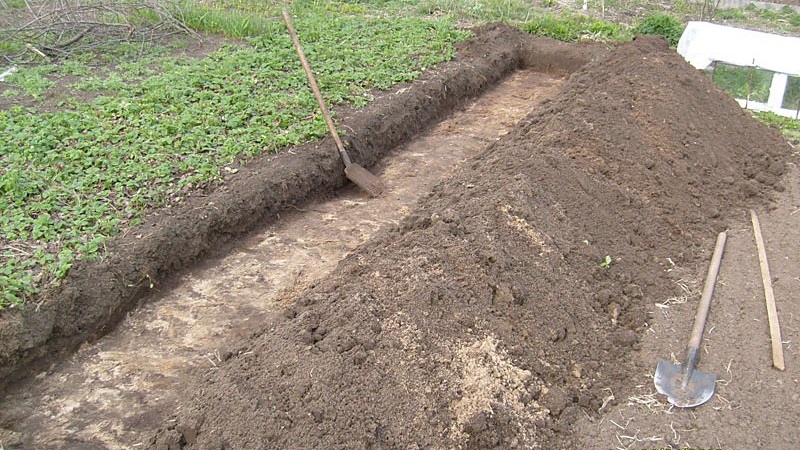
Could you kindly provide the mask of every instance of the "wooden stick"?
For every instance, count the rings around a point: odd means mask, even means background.
[[[26,44],[26,48],[27,48],[43,58],[49,62],[51,62],[51,58],[38,49],[32,45],[30,44]]]
[[[773,362],[773,366],[780,370],[785,370],[784,359],[782,348],[782,341],[772,285],[771,276],[769,270],[765,247],[758,218],[754,211],[750,210],[751,217],[757,246],[762,278],[762,282],[764,287],[771,339]]]

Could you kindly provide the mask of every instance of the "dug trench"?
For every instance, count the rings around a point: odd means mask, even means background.
[[[374,201],[343,191],[330,203],[284,201],[319,216],[311,240],[287,242],[310,258],[279,278],[273,267],[281,264],[281,231],[249,235],[216,264],[185,273],[171,292],[184,290],[196,305],[176,304],[171,314],[153,315],[161,301],[153,300],[138,310],[112,334],[35,379],[16,386],[1,409],[5,447],[131,447],[158,426],[148,446],[160,448],[571,448],[573,424],[581,414],[596,416],[606,407],[607,393],[631,382],[632,358],[648,319],[644,304],[674,295],[675,285],[663,268],[672,262],[688,266],[705,261],[713,236],[749,206],[765,204],[780,187],[789,148],[779,134],[756,123],[722,92],[657,39],[642,38],[612,50],[558,45],[494,26],[462,49],[460,60],[449,66],[458,73],[487,63],[497,74],[469,84],[476,93],[513,68],[573,73],[560,91],[540,105],[523,90],[521,112],[532,112],[495,144],[491,135],[472,151],[480,151],[433,188],[421,182],[416,195],[424,195],[407,213],[399,203],[386,228],[367,213]],[[145,339],[130,341],[130,348],[103,348],[127,329],[153,333],[194,351],[194,361],[144,354],[123,356]],[[335,172],[336,161],[318,146],[306,148],[311,156],[299,162]],[[350,136],[355,149],[390,147],[398,137],[384,131],[366,145],[357,131]],[[196,338],[194,325],[213,308],[226,310],[205,338]],[[313,269],[337,249],[350,253],[328,274]],[[206,277],[251,264],[246,280],[234,277],[217,284]],[[115,403],[134,412],[114,422],[95,408]],[[336,222],[359,207],[360,227]],[[188,261],[229,239],[221,236],[215,241],[185,257]],[[252,227],[253,219],[231,219],[233,231]],[[95,373],[77,375],[87,360],[98,362]],[[315,237],[318,231],[338,226],[329,242]],[[159,281],[171,265],[145,275]],[[242,180],[265,168],[257,164],[245,170]],[[392,173],[392,156],[383,163],[382,177]],[[326,183],[339,187],[344,181],[340,171]],[[69,385],[87,387],[68,396],[62,390]],[[365,151],[361,156],[368,165],[380,156]],[[252,215],[265,205],[261,199],[247,209]],[[440,163],[451,168],[466,153]],[[378,116],[373,129],[381,130],[387,116]],[[466,142],[456,120],[448,125]],[[406,134],[411,136],[426,125],[417,123]],[[425,79],[406,92],[425,89]],[[306,192],[323,192],[323,182]],[[338,202],[338,216],[328,209]]]
[[[229,174],[223,184],[190,194],[179,207],[164,208],[151,212],[143,226],[130,230],[109,244],[107,253],[101,261],[80,263],[71,269],[67,279],[31,300],[25,309],[5,309],[0,316],[0,397],[5,387],[71,354],[81,343],[103,337],[128,312],[151,297],[154,288],[160,288],[170,275],[188,267],[207,256],[224,253],[236,238],[271,223],[288,210],[302,206],[309,199],[328,197],[347,182],[331,140],[324,139],[301,147],[285,149],[276,156],[267,156],[251,162],[234,174]],[[346,142],[354,159],[364,166],[371,167],[391,150],[426,129],[521,66],[537,71],[564,75],[592,58],[594,49],[561,45],[554,41],[537,40],[503,27],[487,27],[476,31],[476,38],[462,44],[455,61],[441,65],[413,84],[397,86],[393,92],[376,93],[377,100],[361,111],[338,111]]]

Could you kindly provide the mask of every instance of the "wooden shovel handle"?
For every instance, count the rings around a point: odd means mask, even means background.
[[[706,278],[699,306],[696,313],[694,325],[690,338],[688,346],[690,350],[699,348],[700,343],[709,311],[712,297],[727,237],[727,233],[723,230],[718,236]]]
[[[306,58],[303,50],[296,33],[292,25],[288,12],[284,9],[282,12],[284,20],[292,40],[297,53],[300,59],[310,86],[315,96],[317,102],[321,110],[327,125],[345,165],[347,167],[351,166],[351,161],[338,134],[320,91],[311,68]]]

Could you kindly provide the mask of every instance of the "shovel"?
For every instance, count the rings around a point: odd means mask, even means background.
[[[727,236],[726,232],[721,232],[718,236],[699,305],[695,318],[694,326],[690,337],[684,362],[680,367],[663,359],[659,359],[654,379],[655,386],[658,392],[667,396],[670,403],[679,407],[692,407],[700,405],[708,401],[714,394],[716,379],[716,374],[695,370],[699,355],[699,346],[708,314],[713,293]]]
[[[330,132],[335,142],[341,158],[345,166],[345,174],[349,180],[374,197],[380,196],[384,188],[383,184],[380,179],[375,176],[361,166],[352,162],[336,130],[328,110],[325,104],[314,76],[295,31],[292,25],[290,17],[286,10],[283,10],[283,17],[295,48],[299,56],[308,80],[310,86],[314,94]]]

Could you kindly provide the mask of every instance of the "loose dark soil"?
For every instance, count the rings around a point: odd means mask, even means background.
[[[604,408],[609,393],[627,386],[638,367],[632,359],[648,320],[646,304],[675,295],[676,286],[663,270],[670,264],[689,266],[705,263],[716,234],[741,217],[744,208],[766,203],[781,185],[790,149],[778,133],[759,125],[733,101],[658,39],[640,38],[588,63],[572,75],[561,95],[537,109],[512,132],[435,188],[399,226],[383,232],[346,258],[335,271],[288,306],[280,320],[264,328],[199,382],[193,396],[153,439],[151,448],[577,448],[572,426],[583,414],[595,416]],[[491,64],[514,56],[508,52]],[[554,60],[526,59],[535,63]]]
[[[450,176],[458,166],[510,131],[534,106],[558,94],[566,77],[522,69],[514,73],[409,142],[394,149],[371,169],[386,184],[386,194],[369,199],[353,184],[336,192],[331,198],[323,198],[281,213],[281,218],[237,240],[233,248],[159,286],[152,300],[130,312],[113,331],[98,341],[82,345],[73,357],[15,388],[0,404],[0,442],[7,448],[59,449],[69,445],[80,448],[128,449],[144,445],[163,422],[185,400],[197,377],[218,364],[226,349],[235,348],[247,341],[252,332],[263,329],[309,286],[329,275],[344,257],[384,227],[395,225],[437,184]]]

